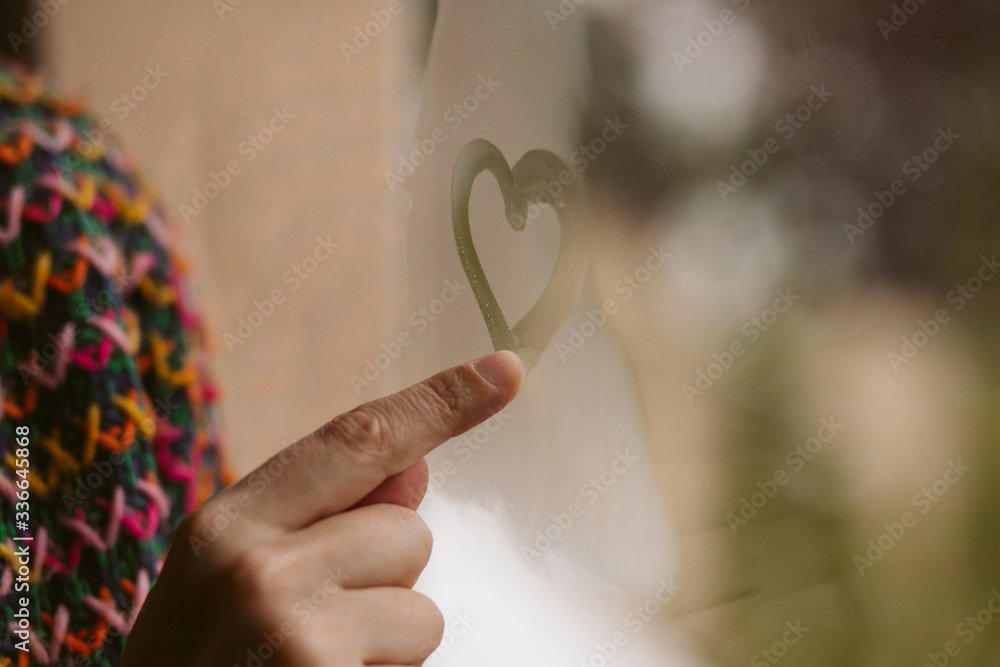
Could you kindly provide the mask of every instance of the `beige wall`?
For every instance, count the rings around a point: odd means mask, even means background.
[[[370,3],[340,0],[326,3],[297,0],[275,3],[247,0],[220,17],[212,3],[166,3],[149,0],[90,0],[66,5],[43,34],[43,68],[65,92],[81,94],[117,125],[117,133],[155,183],[184,235],[183,246],[195,263],[194,286],[216,342],[216,372],[224,391],[224,414],[238,470],[247,471],[286,440],[294,440],[359,401],[348,379],[382,340],[392,296],[386,290],[397,245],[386,208],[382,167],[391,142],[405,134],[408,91],[414,89],[413,71],[398,68],[414,60],[396,57],[425,22],[419,3],[410,4],[349,64],[339,45],[369,18]],[[287,298],[253,335],[230,352],[223,337],[276,288]],[[242,169],[205,209],[184,223],[180,205],[193,203],[194,191],[209,182],[209,172],[224,170],[231,159]],[[319,236],[341,245],[298,290],[282,276],[314,252]],[[268,126],[276,107],[296,116],[252,161],[245,140]],[[147,66],[158,67],[167,75],[134,110],[114,101],[144,80]]]

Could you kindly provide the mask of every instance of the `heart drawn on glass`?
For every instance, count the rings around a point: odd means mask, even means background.
[[[455,239],[461,263],[482,313],[495,350],[511,350],[517,354],[529,371],[538,360],[554,333],[567,319],[575,307],[582,286],[587,264],[587,236],[582,211],[582,189],[577,175],[557,156],[546,150],[529,150],[511,169],[500,150],[490,142],[477,137],[464,146],[456,161],[452,181],[452,217]],[[528,211],[537,216],[538,206],[550,205],[557,216],[560,228],[560,249],[553,272],[542,295],[525,316],[511,328],[507,322],[486,277],[472,240],[468,210],[473,183],[482,171],[492,172],[504,200],[507,221],[515,231],[523,231],[529,219]]]

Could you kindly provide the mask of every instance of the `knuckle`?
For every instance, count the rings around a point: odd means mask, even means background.
[[[424,520],[413,511],[414,521],[414,536],[419,539],[421,551],[425,552],[429,555],[433,546],[433,535],[430,529]]]
[[[433,545],[433,536],[430,529],[422,518],[413,510],[395,505],[385,505],[393,525],[391,531],[405,540],[406,552],[410,556],[413,567],[409,577],[414,583],[429,561]]]
[[[265,605],[273,596],[274,590],[282,590],[291,568],[282,551],[269,546],[258,545],[251,549],[245,549],[234,553],[228,558],[225,566],[219,574],[228,588],[238,595],[238,599],[245,600],[251,606]]]
[[[185,516],[179,524],[172,542],[173,544],[184,545],[186,551],[191,553],[195,558],[205,557],[210,560],[225,552],[229,542],[228,529],[232,527],[232,523],[227,520],[219,521],[217,513],[213,510],[214,504],[209,502]]]
[[[203,531],[205,522],[202,508],[197,508],[183,517],[177,527],[175,534],[174,541],[181,543],[188,543],[190,539],[197,536]]]
[[[450,373],[429,378],[424,385],[428,390],[422,393],[424,400],[429,403],[434,413],[438,415],[445,421],[449,423],[454,421],[454,417],[462,413],[465,402],[465,393],[461,381]]]
[[[385,419],[380,413],[365,406],[361,406],[339,416],[334,419],[320,430],[323,442],[341,452],[366,462],[384,459],[390,429]]]
[[[414,592],[411,604],[414,617],[420,621],[429,639],[433,640],[434,648],[438,645],[443,637],[445,629],[445,619],[439,607],[428,596]]]
[[[411,510],[407,510],[407,515],[412,518],[406,520],[410,523],[407,528],[411,538],[415,541],[414,549],[414,553],[422,557],[423,563],[425,565],[430,556],[433,545],[433,536],[431,530],[420,516],[415,512]]]

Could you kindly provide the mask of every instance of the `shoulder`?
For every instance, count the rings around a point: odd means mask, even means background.
[[[72,620],[65,636],[83,639],[52,648],[46,627],[33,628],[42,649],[68,652],[86,651],[113,664],[180,518],[230,479],[212,406],[217,393],[204,367],[205,332],[186,288],[186,262],[176,253],[170,224],[156,194],[98,120],[81,105],[57,96],[29,71],[0,64],[0,463],[15,455],[16,433],[29,432],[30,468],[20,477],[10,465],[0,466],[0,515],[8,516],[19,502],[16,483],[22,478],[29,480],[29,529],[43,553],[34,555],[32,598],[35,618],[63,614]],[[13,537],[14,528],[5,521],[0,526],[0,544]],[[7,643],[7,623],[2,623],[0,644]],[[0,553],[0,582],[7,565]]]

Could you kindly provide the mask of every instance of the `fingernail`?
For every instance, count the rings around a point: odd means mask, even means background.
[[[473,367],[486,381],[498,388],[505,388],[518,381],[523,374],[523,367],[517,355],[510,351],[504,350],[483,357],[473,363]]]

